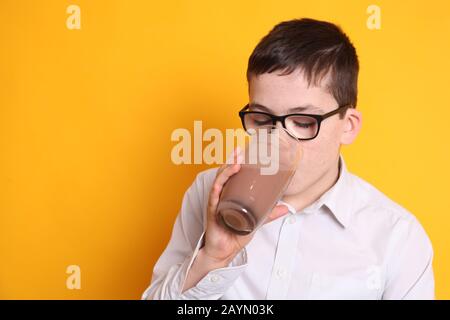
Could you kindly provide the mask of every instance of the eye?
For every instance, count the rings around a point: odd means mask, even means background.
[[[254,123],[257,125],[265,125],[271,123],[271,120],[270,119],[260,120],[254,119]]]
[[[272,119],[266,115],[265,114],[261,114],[255,113],[253,114],[249,114],[247,118],[249,120],[250,120],[253,125],[258,126],[263,126],[272,124]]]
[[[302,122],[294,121],[295,126],[302,128],[308,128],[312,127],[315,123],[316,122]]]

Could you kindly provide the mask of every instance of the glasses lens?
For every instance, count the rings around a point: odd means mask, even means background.
[[[267,128],[272,126],[272,120],[268,115],[256,113],[246,113],[244,117],[244,121],[246,130],[252,129]]]
[[[316,136],[318,129],[318,123],[316,119],[312,117],[304,116],[291,116],[285,119],[286,128],[298,138],[301,139],[310,139]]]

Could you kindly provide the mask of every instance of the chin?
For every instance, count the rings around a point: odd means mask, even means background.
[[[286,190],[283,195],[286,196],[292,196],[301,193],[305,190],[305,186],[297,185],[289,185],[287,189]]]

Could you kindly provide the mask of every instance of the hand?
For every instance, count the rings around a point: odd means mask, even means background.
[[[240,170],[242,161],[238,147],[232,154],[233,160],[233,164],[226,164],[220,167],[218,171],[209,196],[207,211],[207,226],[205,236],[205,244],[202,249],[205,256],[213,263],[223,263],[230,262],[240,250],[250,242],[254,235],[254,232],[247,235],[238,235],[224,228],[218,221],[217,207],[222,189],[227,180]],[[288,208],[284,205],[276,205],[263,224],[268,223],[288,213]]]

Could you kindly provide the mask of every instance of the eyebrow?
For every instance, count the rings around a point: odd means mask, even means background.
[[[299,106],[288,109],[288,113],[301,113],[306,111],[310,111],[322,113],[325,112],[320,108],[311,104],[306,104]],[[273,110],[265,106],[258,103],[249,103],[249,107],[252,108],[256,108],[260,109],[265,112],[269,113],[273,113]]]

